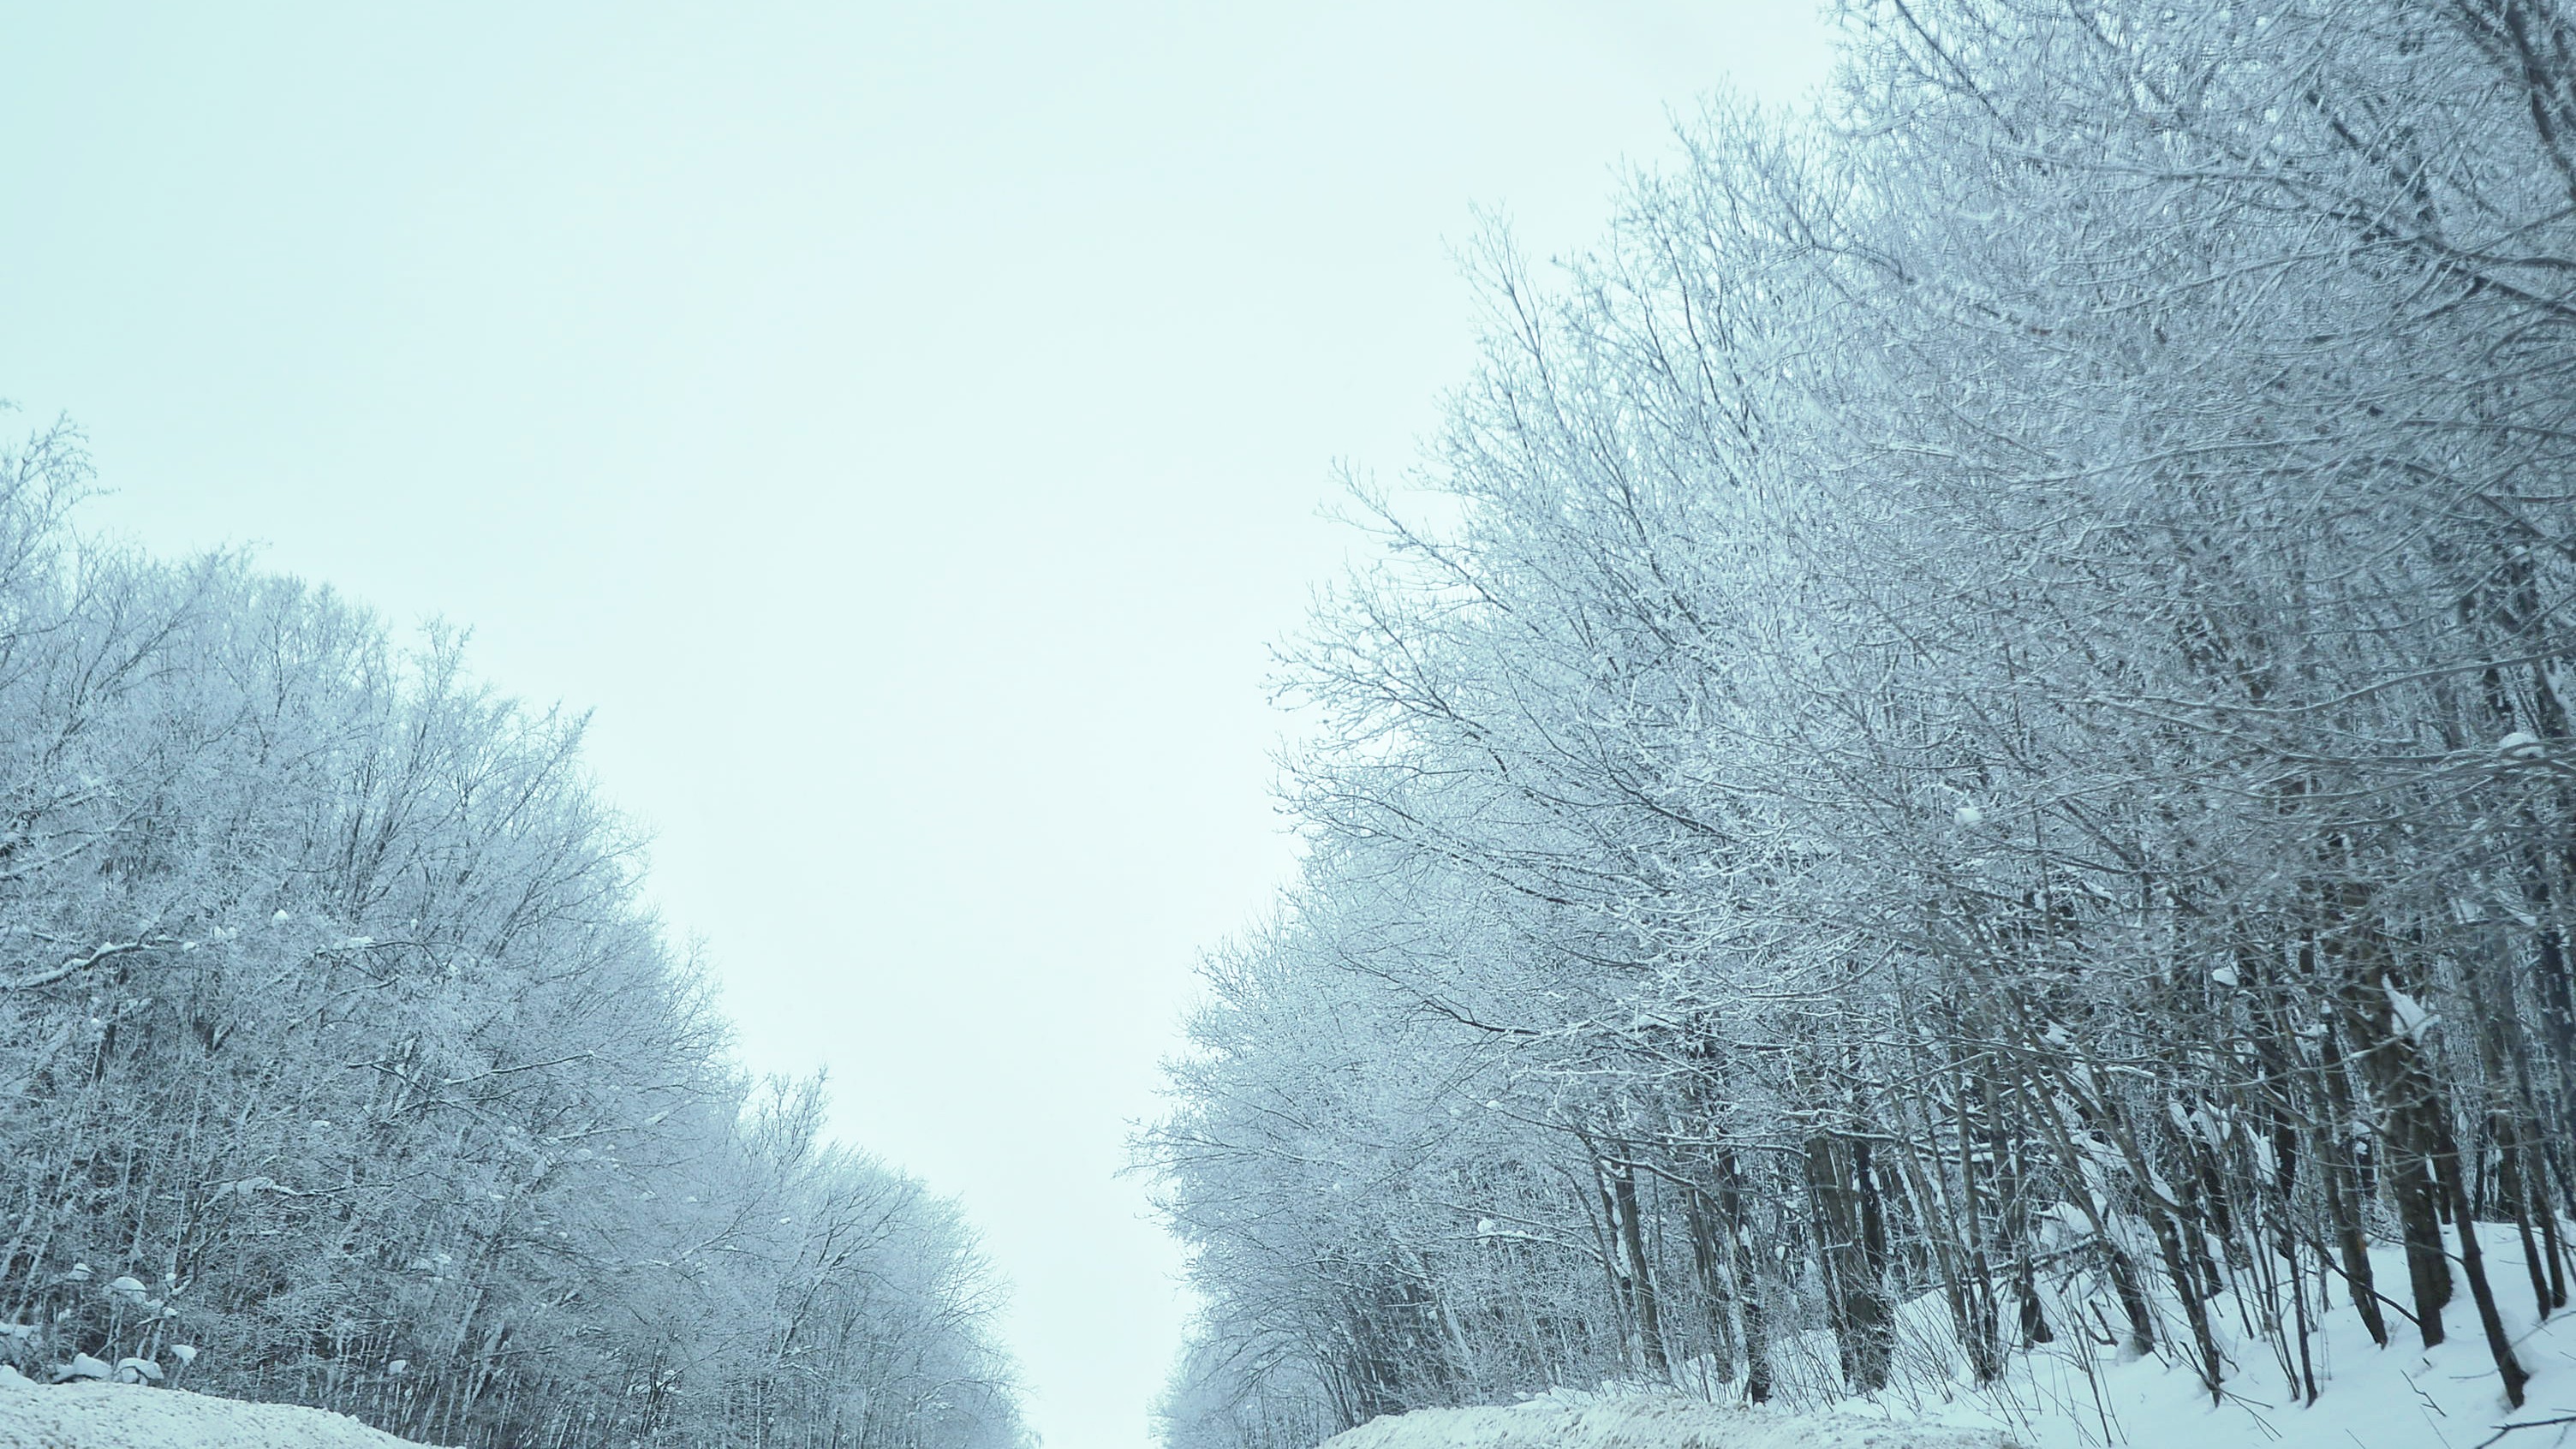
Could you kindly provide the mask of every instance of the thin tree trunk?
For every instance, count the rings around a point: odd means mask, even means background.
[[[1660,1305],[1653,1272],[1644,1243],[1634,1168],[1623,1160],[1613,1168],[1609,1178],[1618,1217],[1620,1236],[1628,1262],[1636,1308],[1638,1329],[1647,1372],[1658,1382],[1669,1382],[1672,1375],[1662,1334]]]
[[[1735,1296],[1746,1362],[1746,1392],[1749,1403],[1767,1403],[1773,1391],[1773,1375],[1768,1359],[1767,1317],[1763,1302],[1764,1285],[1751,1243],[1752,1226],[1746,1218],[1740,1178],[1733,1152],[1721,1149],[1713,1158],[1719,1208],[1723,1220],[1736,1290]]]
[[[2330,1027],[2318,1039],[2321,1057],[2318,1079],[2326,1099],[2326,1117],[2317,1130],[2318,1153],[2342,1271],[2353,1306],[2376,1344],[2384,1348],[2390,1340],[2381,1308],[2362,1219],[2362,1199],[2357,1182],[2358,1170],[2351,1157],[2351,1132],[2355,1114],[2349,1079]]]
[[[1857,1392],[1874,1392],[1886,1385],[1892,1360],[1893,1334],[1892,1312],[1870,1251],[1863,1195],[1855,1180],[1859,1169],[1850,1143],[1830,1132],[1816,1132],[1806,1144],[1805,1161],[1817,1228],[1819,1260],[1825,1271],[1828,1303],[1846,1383]]]
[[[2530,1377],[2520,1364],[2504,1331],[2494,1296],[2484,1268],[2482,1249],[2477,1237],[2472,1204],[2467,1192],[2460,1149],[2446,1123],[2442,1128],[2434,1162],[2451,1206],[2451,1215],[2461,1243],[2460,1259],[2490,1352],[2496,1364],[2510,1406],[2518,1410],[2524,1403],[2524,1387]]]

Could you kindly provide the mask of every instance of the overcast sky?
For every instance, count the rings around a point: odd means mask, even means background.
[[[1823,41],[1804,0],[1233,4],[326,4],[20,5],[0,21],[0,391],[32,422],[67,411],[89,430],[108,497],[88,519],[167,551],[252,543],[269,566],[335,585],[407,628],[434,615],[473,627],[482,672],[518,696],[595,710],[592,757],[610,795],[657,832],[653,887],[676,930],[703,936],[754,1068],[832,1071],[839,1133],[960,1196],[1017,1296],[1008,1327],[1049,1449],[1139,1446],[1181,1326],[1175,1252],[1146,1218],[1143,1184],[1113,1178],[1190,994],[1193,953],[1259,912],[1290,858],[1270,802],[1266,658],[1344,549],[1320,518],[1336,458],[1398,474],[1469,362],[1469,303],[1448,256],[1480,204],[1505,209],[1540,254],[1584,241],[1605,217],[1619,163],[1663,156],[1669,114],[1725,82],[1786,98],[1821,80]]]

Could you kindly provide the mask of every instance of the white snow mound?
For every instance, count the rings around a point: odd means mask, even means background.
[[[230,1400],[176,1390],[100,1382],[75,1382],[43,1387],[5,1366],[0,1366],[0,1449],[414,1449],[418,1447],[343,1415],[299,1406]]]
[[[1886,1422],[1833,1413],[1797,1414],[1716,1404],[1677,1396],[1560,1394],[1506,1406],[1424,1410],[1382,1417],[1327,1440],[1322,1449],[2013,1449],[2014,1441],[1996,1431]]]
[[[2308,1357],[2322,1391],[2313,1404],[2254,1323],[2291,1317],[2286,1304],[2244,1304],[2232,1290],[2209,1300],[2209,1324],[2226,1360],[2223,1402],[2215,1405],[2189,1361],[2188,1341],[2169,1301],[2161,1300],[2163,1341],[2156,1352],[2136,1358],[2083,1332],[2078,1311],[2053,1303],[2051,1321],[2078,1326],[2047,1347],[2015,1353],[2000,1381],[1978,1387],[1954,1361],[1946,1306],[1932,1294],[1900,1308],[1898,1377],[1881,1394],[1803,1412],[1750,1410],[1630,1386],[1594,1395],[1563,1391],[1509,1407],[1419,1411],[1379,1419],[1327,1441],[1331,1449],[1954,1449],[2269,1449],[2576,1449],[2576,1305],[2541,1318],[2512,1224],[2478,1227],[2506,1334],[2531,1379],[2527,1404],[2510,1410],[2467,1294],[2450,1306],[2448,1341],[2426,1350],[2401,1305],[2388,1315],[2389,1345],[2375,1345],[2339,1285],[2325,1305],[2310,1297]],[[1813,1399],[1830,1390],[1835,1352],[1830,1333],[1813,1330],[1775,1342],[1772,1367]],[[2378,1282],[2403,1287],[2408,1279],[2402,1247],[2380,1243],[2370,1250]]]

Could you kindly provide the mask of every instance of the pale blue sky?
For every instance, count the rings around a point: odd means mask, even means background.
[[[658,829],[655,888],[675,926],[706,936],[753,1066],[833,1069],[841,1133],[961,1195],[1017,1294],[1009,1328],[1051,1449],[1136,1446],[1178,1338],[1175,1256],[1116,1169],[1189,993],[1193,952],[1257,913],[1290,857],[1267,798],[1266,646],[1294,626],[1343,543],[1317,516],[1336,457],[1399,472],[1469,361],[1468,301],[1446,253],[1480,203],[1506,208],[1539,252],[1584,241],[1605,216],[1618,162],[1663,155],[1667,113],[1726,80],[1785,97],[1821,79],[1823,40],[1804,0],[1308,4],[337,4],[16,6],[0,16],[0,397],[86,424],[110,497],[90,519],[168,550],[251,541],[271,566],[335,584],[404,624],[436,613],[475,627],[482,670],[515,694],[597,708],[593,757],[611,796]]]

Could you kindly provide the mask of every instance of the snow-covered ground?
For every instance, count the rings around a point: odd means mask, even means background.
[[[41,1386],[0,1365],[0,1449],[418,1449],[413,1445],[342,1415],[304,1407],[236,1401],[175,1390],[117,1383],[81,1382]]]
[[[2523,1409],[2509,1410],[2464,1280],[2444,1316],[2449,1339],[2428,1353],[2409,1320],[2390,1311],[2388,1348],[2374,1346],[2348,1300],[2338,1295],[2321,1316],[2309,1347],[2321,1393],[2313,1405],[2303,1405],[2290,1370],[2250,1327],[2247,1313],[2231,1294],[2213,1301],[2210,1313],[2228,1362],[2224,1401],[2216,1406],[2176,1349],[2189,1338],[2167,1304],[2165,1353],[2128,1362],[2069,1333],[2045,1349],[2018,1356],[2001,1384],[1973,1391],[1960,1379],[1921,1374],[1872,1405],[1848,1404],[1896,1418],[2001,1428],[2030,1449],[2096,1449],[2105,1445],[2186,1445],[2193,1449],[2258,1449],[2315,1444],[2348,1449],[2473,1449],[2513,1422],[2536,1425],[2505,1436],[2509,1449],[2576,1445],[2576,1424],[2539,1426],[2539,1421],[2576,1416],[2576,1308],[2541,1323],[2511,1227],[2485,1224],[2479,1233],[2502,1318],[2530,1380]],[[2408,1278],[2401,1249],[2381,1246],[2372,1255],[2381,1293],[2404,1300]]]
[[[1326,1441],[1326,1449],[2004,1449],[2011,1441],[1994,1431],[1892,1423],[1836,1413],[1798,1415],[1718,1405],[1670,1395],[1591,1395],[1564,1393],[1507,1406],[1427,1410],[1384,1417]]]
[[[2171,1345],[2188,1342],[2178,1322],[2168,1322],[2168,1352],[2128,1361],[2070,1331],[2048,1347],[2020,1355],[1997,1384],[1975,1388],[1948,1362],[1946,1313],[1929,1300],[1903,1309],[1899,1358],[1908,1367],[1886,1393],[1806,1414],[1756,1412],[1666,1393],[1558,1394],[1500,1408],[1426,1411],[1381,1419],[1328,1441],[1330,1449],[1849,1449],[1948,1449],[2008,1445],[2029,1449],[2101,1449],[2110,1445],[2199,1449],[2480,1449],[2563,1449],[2576,1441],[2576,1417],[2576,1307],[2540,1323],[2511,1228],[2481,1229],[2490,1275],[2519,1360],[2531,1376],[2523,1409],[2509,1411],[2464,1283],[2444,1317],[2450,1340],[2428,1353],[2405,1318],[2390,1313],[2391,1346],[2376,1348],[2347,1302],[2323,1313],[2309,1347],[2322,1393],[2304,1406],[2287,1371],[2230,1297],[2212,1304],[2229,1365],[2224,1402],[2216,1405]],[[1774,1358],[1788,1376],[1810,1376],[1832,1361],[1831,1340],[1820,1334],[1781,1345]],[[2408,1279],[2402,1255],[2392,1247],[2373,1253],[2382,1291],[2402,1297]]]
[[[2231,1299],[2213,1305],[2231,1361],[2224,1402],[2214,1407],[2187,1363],[2158,1354],[2128,1361],[2070,1331],[2054,1345],[2019,1356],[2000,1383],[1977,1389],[1946,1368],[1946,1325],[1936,1303],[1914,1303],[1901,1312],[1900,1359],[1908,1368],[1888,1392],[1808,1413],[1748,1409],[1666,1392],[1557,1393],[1506,1406],[1423,1411],[1380,1419],[1329,1440],[1328,1449],[2020,1449],[2103,1449],[2104,1445],[2238,1449],[2315,1445],[2351,1449],[2555,1449],[2576,1445],[2576,1309],[2538,1322],[2510,1228],[2494,1228],[2487,1242],[2489,1268],[2519,1360],[2532,1375],[2524,1408],[2508,1412],[2465,1288],[2447,1315],[2451,1341],[2427,1353],[2403,1319],[2391,1314],[2392,1346],[2376,1349],[2347,1303],[2323,1313],[2309,1347],[2323,1393],[2303,1407],[2288,1374]],[[344,1416],[296,1406],[239,1402],[155,1387],[95,1382],[40,1386],[0,1366],[0,1449],[411,1449],[411,1445]],[[1816,1335],[1781,1345],[1773,1360],[1793,1379],[1830,1360],[1830,1340]],[[2405,1284],[2403,1256],[2388,1248],[2375,1255],[2383,1285]]]

